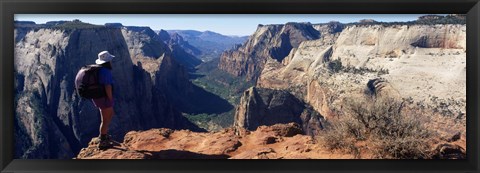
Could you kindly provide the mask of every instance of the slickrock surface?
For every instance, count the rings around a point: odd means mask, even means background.
[[[93,138],[88,147],[81,150],[76,159],[353,159],[355,155],[338,151],[330,151],[322,146],[322,142],[315,139],[310,136],[302,135],[303,132],[298,124],[294,123],[287,124],[278,124],[270,126],[260,126],[254,131],[250,131],[243,129],[236,129],[230,128],[216,133],[194,132],[186,130],[173,130],[165,128],[142,131],[134,131],[127,133],[123,142],[118,144],[112,148],[102,151],[97,148],[98,138]],[[432,151],[429,151],[432,158],[451,159],[465,158],[465,146],[460,146],[462,138],[456,141],[446,142],[436,146],[432,146]],[[371,154],[367,150],[361,153],[363,158],[368,158]]]
[[[164,128],[135,132],[130,132],[125,136],[125,140],[116,147],[102,151],[98,150],[96,146],[97,140],[96,138],[91,141],[89,147],[82,149],[76,159],[302,159],[325,158],[353,158],[348,154],[333,154],[319,146],[312,137],[304,135],[299,125],[295,123],[279,124],[271,126],[261,126],[255,131],[240,130],[237,136],[234,128],[225,129],[222,131],[214,133],[201,133],[184,130],[176,131]]]

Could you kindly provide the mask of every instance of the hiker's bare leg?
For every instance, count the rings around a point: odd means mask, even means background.
[[[107,134],[108,130],[108,127],[110,123],[114,113],[113,108],[114,107],[108,107],[110,108],[100,109],[102,120],[100,126],[100,134],[104,135]]]

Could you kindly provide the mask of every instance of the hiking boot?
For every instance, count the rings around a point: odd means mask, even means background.
[[[98,147],[100,150],[104,150],[112,147],[113,146],[111,142],[107,140],[100,140],[99,145],[98,143]]]
[[[98,145],[98,147],[100,150],[104,150],[110,148],[114,146],[114,142],[111,137],[110,135],[107,135],[105,139],[102,140],[101,137],[99,137],[100,141]]]

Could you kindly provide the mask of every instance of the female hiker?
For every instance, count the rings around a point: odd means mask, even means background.
[[[113,104],[114,106],[114,101],[113,94],[112,90],[114,81],[111,73],[112,67],[111,62],[115,56],[111,55],[108,51],[103,51],[98,54],[98,59],[94,62],[102,67],[98,70],[99,83],[105,86],[106,96],[101,98],[92,99],[94,104],[100,111],[101,116],[100,133],[99,137],[100,141],[98,147],[100,149],[105,149],[113,146],[113,142],[108,134],[108,127],[110,123],[114,113]]]

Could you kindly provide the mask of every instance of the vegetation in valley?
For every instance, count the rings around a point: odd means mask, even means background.
[[[254,85],[253,82],[246,82],[244,78],[240,77],[236,77],[225,72],[217,68],[218,63],[219,59],[218,59],[205,63],[199,66],[197,71],[192,80],[194,84],[195,84],[227,100],[234,105],[239,102],[242,93],[248,88]]]
[[[246,82],[244,77],[236,77],[229,74],[217,68],[219,60],[220,59],[216,59],[211,61],[204,63],[198,66],[196,72],[191,74],[192,83],[226,100],[232,105],[237,105],[243,92],[250,87],[254,85],[253,82]],[[185,114],[184,116],[199,126],[208,130],[218,130],[222,128],[230,127],[233,123],[234,118],[235,108],[228,111],[218,114]],[[218,127],[214,127],[215,125],[212,126],[212,124],[218,125]]]

